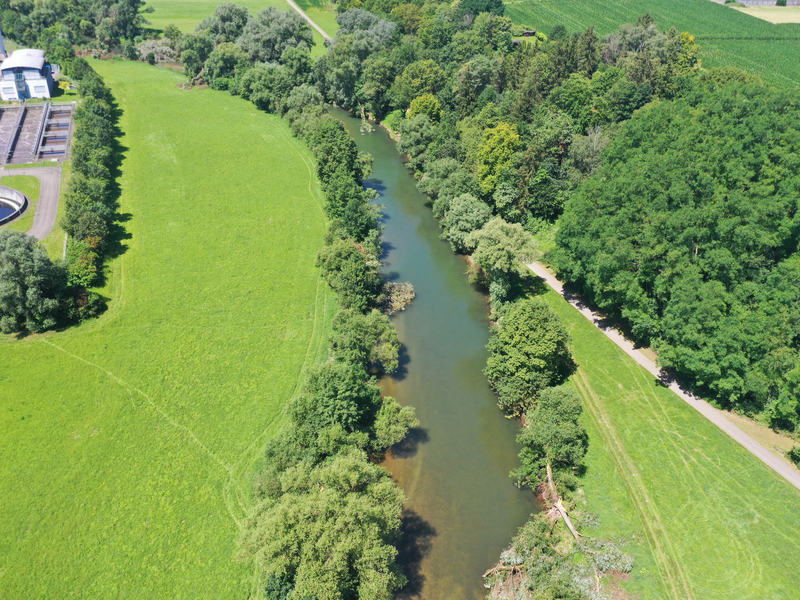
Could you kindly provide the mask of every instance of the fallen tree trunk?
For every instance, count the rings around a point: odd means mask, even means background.
[[[555,508],[557,509],[570,531],[576,540],[579,540],[579,534],[573,525],[567,511],[563,506],[561,499],[555,487],[550,463],[548,461],[547,466],[548,485],[549,485]]]
[[[482,577],[485,578],[495,574],[500,571],[511,571],[512,574],[517,571],[521,571],[524,565],[519,565],[507,566],[500,563],[493,568],[484,573]]]

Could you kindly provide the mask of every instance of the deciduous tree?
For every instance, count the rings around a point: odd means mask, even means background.
[[[66,271],[63,265],[53,263],[35,238],[28,236],[23,233],[8,229],[0,231],[0,331],[7,333],[30,331],[35,333],[43,331],[54,326],[59,319],[60,300],[66,285]]]

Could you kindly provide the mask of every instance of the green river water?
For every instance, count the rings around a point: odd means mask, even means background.
[[[488,300],[467,282],[465,259],[453,253],[448,243],[439,239],[440,228],[391,139],[383,129],[361,136],[359,120],[338,109],[334,113],[345,125],[360,149],[374,157],[374,172],[367,185],[379,191],[385,215],[383,271],[396,281],[411,281],[417,294],[414,304],[393,319],[402,344],[401,367],[395,377],[382,379],[383,393],[396,397],[401,404],[415,405],[421,426],[384,464],[407,495],[404,538],[400,550],[410,583],[399,597],[427,600],[472,600],[485,596],[481,575],[493,565],[520,525],[539,508],[532,492],[516,489],[508,473],[517,466],[516,422],[505,419],[483,375],[487,355],[484,347],[488,338]]]

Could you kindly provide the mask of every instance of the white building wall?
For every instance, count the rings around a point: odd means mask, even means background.
[[[24,75],[24,82],[28,98],[50,98],[53,81],[48,69],[46,77],[42,77],[41,72],[34,70],[25,70]],[[3,71],[0,83],[0,95],[3,101],[15,101],[19,100],[15,73],[11,71]]]

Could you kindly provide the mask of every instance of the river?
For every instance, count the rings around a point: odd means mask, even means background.
[[[385,215],[383,270],[393,281],[411,281],[417,294],[413,304],[393,319],[402,345],[400,372],[381,381],[385,393],[415,407],[421,426],[384,464],[408,496],[400,558],[411,581],[399,597],[427,600],[468,600],[484,598],[481,574],[493,565],[516,531],[538,507],[532,492],[517,490],[508,474],[518,464],[515,438],[518,422],[505,419],[482,373],[487,358],[488,300],[467,281],[465,259],[453,253],[448,243],[439,239],[440,227],[388,134],[383,129],[362,136],[360,132],[360,120],[338,110],[332,113],[343,122],[361,150],[374,156],[373,176],[365,183],[379,192]]]

